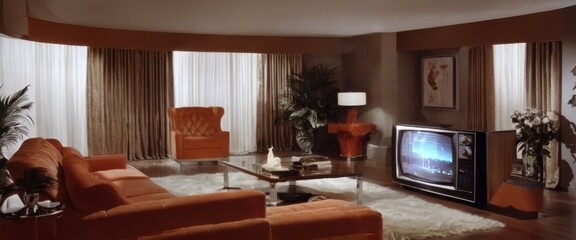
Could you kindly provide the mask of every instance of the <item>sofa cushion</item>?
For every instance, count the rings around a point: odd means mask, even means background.
[[[73,148],[65,147],[63,150],[63,166],[65,177],[66,175],[65,181],[71,201],[75,209],[85,212],[93,212],[101,210],[105,210],[128,203],[130,202],[120,194],[120,190],[113,184],[110,181],[101,179],[97,176],[90,173],[88,166],[83,157],[78,151]]]
[[[287,205],[271,208],[267,208],[267,217],[278,216],[284,214],[288,214],[308,212],[317,212],[315,213],[326,211],[326,212],[337,211],[341,211],[359,209],[365,209],[366,207],[362,205],[356,204],[352,202],[341,200],[331,199],[326,200],[313,202],[306,204],[297,204]]]
[[[93,171],[92,173],[102,179],[111,181],[127,179],[143,179],[143,178],[147,179],[148,177],[140,171],[131,166],[127,165],[125,169],[114,169],[97,171]]]
[[[168,191],[155,183],[148,178],[141,178],[139,179],[124,179],[112,181],[112,182],[117,188],[121,194],[123,196],[127,198],[160,193],[168,193]]]
[[[42,138],[29,138],[23,142],[22,146],[18,150],[7,163],[8,170],[9,170],[13,179],[16,180],[21,178],[27,170],[34,168],[45,168],[49,176],[56,180],[55,185],[49,189],[44,189],[41,199],[49,199],[53,201],[58,201],[67,203],[67,197],[65,184],[59,184],[63,178],[62,174],[60,172],[62,156],[58,150],[48,141]]]
[[[336,239],[340,240],[349,239],[382,239],[382,217],[380,213],[358,204],[342,200],[329,199],[327,200],[268,208],[267,209],[267,220],[270,222],[272,239],[279,240],[304,239]]]
[[[128,200],[130,203],[134,203],[146,201],[154,201],[166,199],[175,198],[176,196],[170,193],[166,192],[167,193],[158,193],[129,197]]]
[[[182,148],[185,149],[208,148],[222,148],[222,138],[220,137],[185,137],[183,142],[182,143]]]

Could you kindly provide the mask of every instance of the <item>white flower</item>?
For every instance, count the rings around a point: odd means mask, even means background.
[[[535,126],[539,126],[541,123],[541,119],[538,117],[534,117],[536,118],[532,119],[531,124]]]
[[[546,114],[548,118],[552,121],[558,121],[559,119],[557,115],[553,112],[547,112],[547,114]]]
[[[532,124],[529,120],[525,119],[524,122],[524,124],[530,127],[532,127]]]
[[[550,121],[551,120],[547,117],[543,117],[541,122],[543,123],[541,124],[548,124]]]

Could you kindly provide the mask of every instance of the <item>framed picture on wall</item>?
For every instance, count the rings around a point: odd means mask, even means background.
[[[421,74],[422,80],[422,107],[426,109],[434,109],[457,110],[458,105],[457,100],[456,57],[454,56],[430,56],[428,57],[422,57],[422,70]]]

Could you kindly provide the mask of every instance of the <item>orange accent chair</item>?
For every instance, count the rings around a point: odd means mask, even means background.
[[[171,157],[178,161],[185,160],[195,160],[217,158],[227,158],[229,155],[229,132],[221,130],[221,119],[224,114],[224,109],[221,107],[181,107],[177,108],[168,108],[168,114],[171,120],[171,135],[170,139],[171,149]]]

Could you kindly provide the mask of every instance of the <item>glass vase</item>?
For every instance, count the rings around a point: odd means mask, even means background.
[[[26,207],[25,215],[31,215],[35,213],[36,213],[36,206],[38,202],[39,198],[39,193],[30,193],[24,192],[23,196],[22,197],[23,202]]]
[[[523,157],[523,173],[524,177],[528,178],[539,181],[541,174],[541,170],[538,164],[538,160],[539,156],[530,154],[525,154]]]

